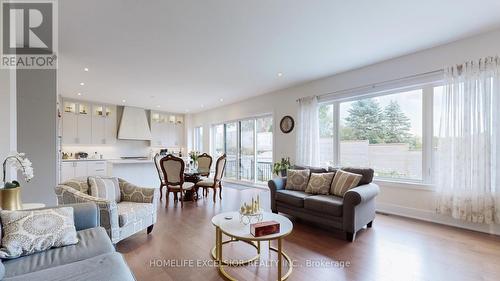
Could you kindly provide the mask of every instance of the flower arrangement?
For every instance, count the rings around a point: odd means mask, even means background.
[[[200,154],[199,153],[198,151],[191,151],[189,154],[190,159],[194,162],[192,163],[196,163],[198,159]]]
[[[283,177],[285,172],[286,174],[286,170],[288,170],[291,166],[290,159],[289,157],[287,158],[281,158],[281,161],[273,164],[273,173],[277,175],[282,175]]]
[[[14,166],[17,171],[21,171],[23,175],[26,182],[29,182],[34,176],[32,162],[26,157],[24,153],[18,153],[16,152],[11,155],[5,158],[3,162],[3,177],[2,181],[5,189],[20,187],[19,182],[15,180],[11,182],[6,182],[6,171],[7,167]]]

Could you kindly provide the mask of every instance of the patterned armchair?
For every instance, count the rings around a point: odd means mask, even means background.
[[[156,206],[157,189],[149,188],[139,187],[127,182],[123,179],[119,179],[119,184],[121,196],[120,202],[116,202],[94,197],[88,194],[90,189],[88,183],[87,178],[77,178],[64,182],[56,187],[55,191],[59,205],[89,202],[93,202],[98,206],[100,213],[100,225],[105,228],[111,240],[114,244],[142,230],[147,229],[148,234],[152,231],[153,226],[157,219]]]

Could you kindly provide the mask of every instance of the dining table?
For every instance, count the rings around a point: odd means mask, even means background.
[[[190,182],[195,184],[201,180],[201,176],[202,172],[198,169],[193,168],[189,168],[184,171],[184,181],[186,182]],[[184,196],[183,199],[185,201],[191,201],[193,200],[193,196],[195,196],[194,200],[199,200],[197,191],[194,187],[193,189],[186,191]]]

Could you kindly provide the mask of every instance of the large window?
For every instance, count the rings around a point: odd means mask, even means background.
[[[199,152],[203,152],[203,127],[199,126],[201,127],[196,127],[194,130],[194,150]]]
[[[403,91],[387,91],[382,94],[366,95],[321,103],[319,111],[321,166],[351,166],[370,167],[374,169],[376,178],[398,181],[410,181],[428,183],[432,182],[431,167],[433,163],[432,155],[433,115],[437,111],[433,109],[434,91],[438,95],[440,87],[434,88],[434,83],[421,87],[408,88]]]
[[[225,177],[229,179],[239,180],[249,182],[264,183],[272,178],[272,126],[273,120],[271,116],[252,118],[212,126],[213,143],[212,148],[212,154],[219,155],[226,153],[227,159]]]

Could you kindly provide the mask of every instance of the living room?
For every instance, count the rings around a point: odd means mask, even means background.
[[[17,29],[2,28],[2,52],[0,120],[0,160],[7,159],[0,196],[2,232],[0,272],[5,280],[280,280],[499,280],[500,271],[500,187],[498,115],[500,91],[500,2],[491,0],[471,2],[442,1],[382,2],[299,1],[205,2],[152,1],[145,3],[124,0],[100,1],[31,1],[50,4],[49,8],[2,0],[3,25],[23,24],[23,8],[30,19],[29,40]],[[34,25],[38,16],[51,22],[50,42],[30,53],[11,40],[46,42],[44,21]],[[27,63],[32,56],[43,58],[36,67]],[[50,64],[54,54],[58,64]]]

